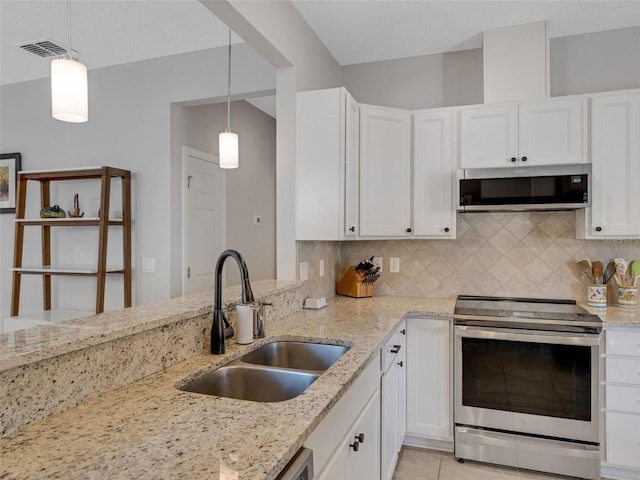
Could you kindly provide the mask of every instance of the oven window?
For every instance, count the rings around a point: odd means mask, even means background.
[[[589,346],[573,346],[484,339],[462,338],[462,403],[466,406],[587,421],[591,421],[591,351]]]

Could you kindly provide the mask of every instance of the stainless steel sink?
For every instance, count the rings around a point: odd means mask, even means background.
[[[350,347],[335,345],[286,341],[278,341],[266,344],[230,363],[200,377],[181,387],[180,390],[196,393],[260,402],[277,402],[292,399],[304,392],[319,376],[342,356]]]
[[[190,392],[227,397],[258,402],[277,402],[292,399],[302,393],[320,376],[314,373],[246,365],[234,362],[202,376],[180,388],[181,390]]]
[[[287,341],[277,341],[264,345],[242,357],[242,361],[248,363],[289,369],[323,371],[327,369],[339,359],[350,348],[345,346]]]

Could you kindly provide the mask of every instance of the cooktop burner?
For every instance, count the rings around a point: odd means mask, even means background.
[[[520,328],[534,328],[538,329],[569,330],[563,326],[578,327],[588,327],[600,330],[602,325],[601,319],[578,305],[572,300],[519,298],[474,296],[459,295],[457,299],[454,312],[454,320],[456,324],[483,325],[491,324],[502,327],[513,326]]]

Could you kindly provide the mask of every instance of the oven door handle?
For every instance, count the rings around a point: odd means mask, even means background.
[[[528,330],[488,327],[464,326],[459,325],[455,327],[455,334],[460,337],[520,341],[540,343],[573,344],[593,346],[599,346],[600,342],[600,336],[596,334]]]

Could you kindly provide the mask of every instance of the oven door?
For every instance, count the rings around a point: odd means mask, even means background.
[[[599,443],[598,393],[599,335],[467,326],[455,326],[455,424],[595,443]]]

